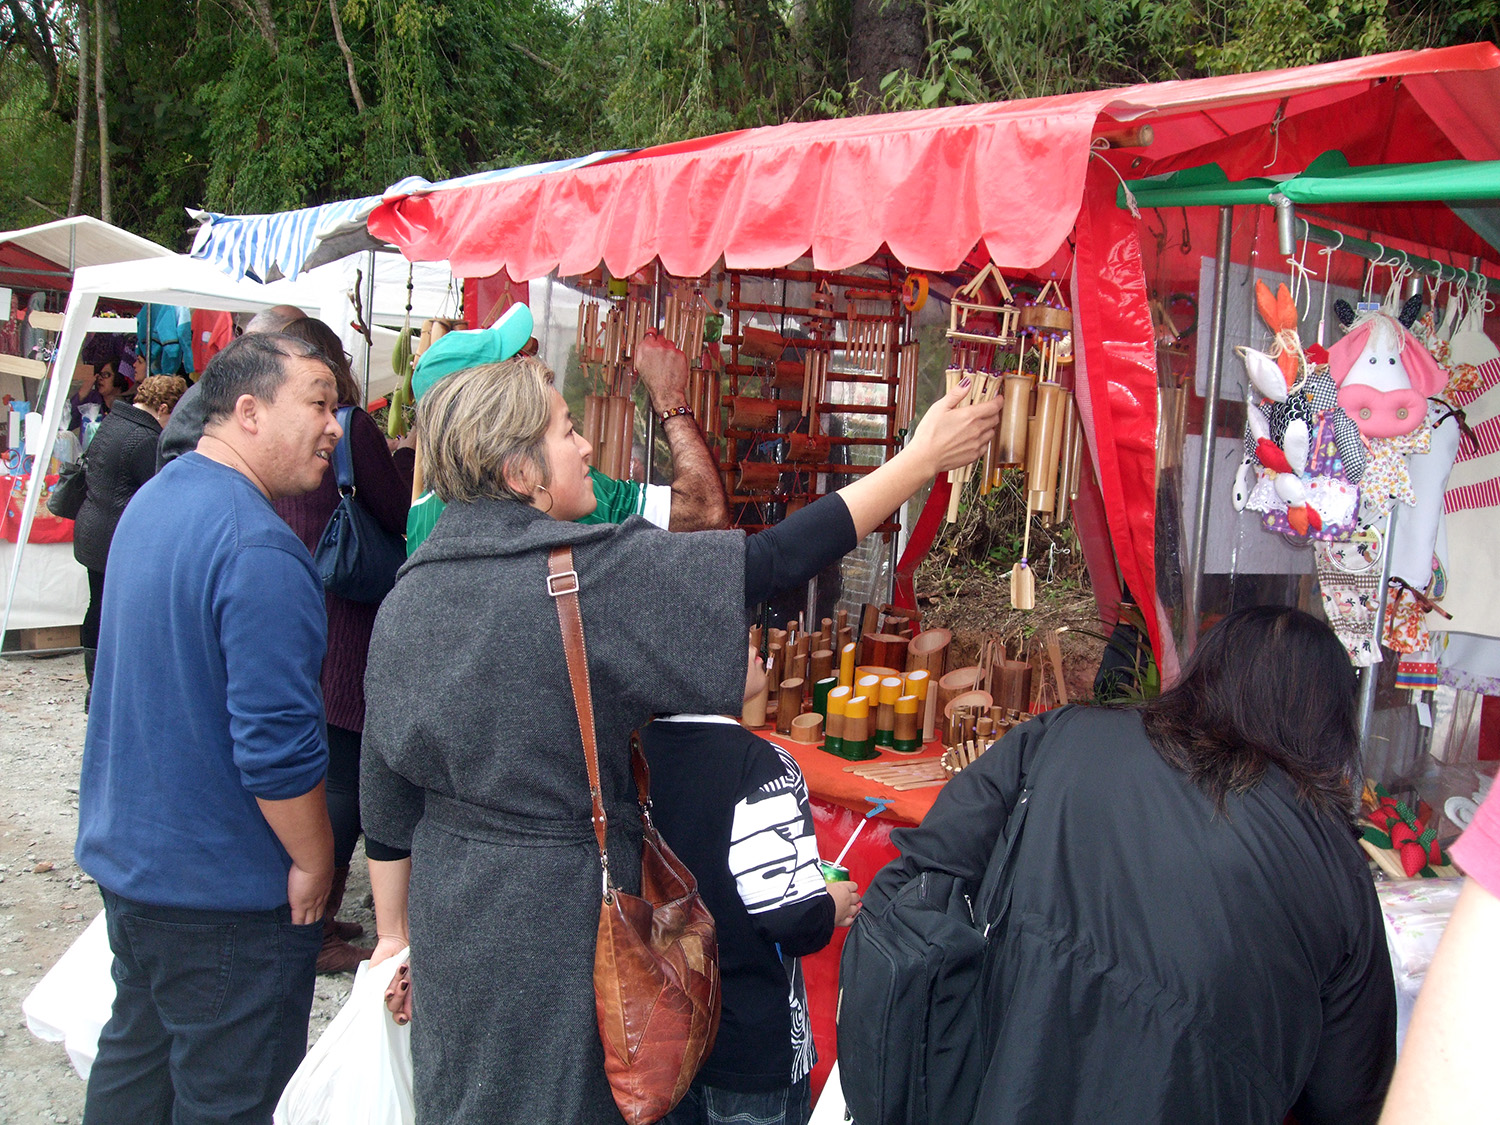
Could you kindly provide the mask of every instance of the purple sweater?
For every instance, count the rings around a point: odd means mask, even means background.
[[[360,733],[363,729],[365,709],[364,680],[369,643],[378,605],[359,603],[325,592],[328,621],[327,655],[322,666],[321,680],[327,723]],[[365,411],[356,408],[350,417],[350,436],[357,500],[387,530],[397,535],[405,533],[412,483],[414,452],[404,448],[392,456],[377,425]],[[330,466],[318,488],[304,495],[274,501],[274,507],[310,551],[314,549],[338,502],[335,474]]]

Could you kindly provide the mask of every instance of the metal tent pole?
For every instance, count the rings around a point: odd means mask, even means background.
[[[374,249],[367,252],[367,269],[365,285],[365,299],[364,304],[367,330],[364,334],[364,367],[363,398],[365,403],[369,403],[373,341],[373,331],[375,324],[374,298],[376,261]]]
[[[1362,762],[1366,759],[1372,730],[1379,665],[1373,664],[1361,669],[1358,705],[1358,744]],[[1397,506],[1394,502],[1386,518],[1383,554],[1374,625],[1374,635],[1377,654],[1384,627],[1386,606],[1385,595],[1389,588],[1393,560],[1392,538],[1396,524]]]
[[[1222,372],[1230,269],[1230,256],[1233,225],[1233,206],[1221,207],[1216,254],[1215,283],[1208,357],[1209,363],[1202,424],[1202,445],[1198,491],[1193,512],[1190,567],[1184,594],[1183,631],[1185,649],[1189,654],[1195,646],[1198,634],[1202,585],[1206,554],[1206,541],[1215,456],[1215,434]],[[1141,605],[1149,605],[1150,591],[1134,591]]]

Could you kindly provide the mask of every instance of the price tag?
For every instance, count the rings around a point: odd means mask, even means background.
[[[1426,699],[1420,699],[1415,703],[1418,721],[1421,727],[1430,729],[1433,724],[1431,709],[1429,704]]]

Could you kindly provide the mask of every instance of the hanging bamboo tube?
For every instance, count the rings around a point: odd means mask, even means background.
[[[1028,450],[1027,467],[1028,511],[1051,511],[1054,496],[1061,434],[1060,426],[1067,391],[1056,383],[1040,383],[1037,388],[1034,441]]]
[[[775,428],[780,407],[778,400],[744,396],[734,396],[729,399],[730,411],[729,424],[731,428],[743,430],[762,430]]]
[[[1030,401],[1034,381],[1031,376],[1017,371],[1004,376],[1004,403],[997,435],[999,463],[1008,466],[1019,465],[1026,459],[1027,424],[1030,414]]]

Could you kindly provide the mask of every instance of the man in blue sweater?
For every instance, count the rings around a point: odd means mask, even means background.
[[[111,550],[94,693],[83,759],[77,861],[101,886],[118,994],[89,1080],[84,1120],[90,1124],[207,1122],[264,1125],[303,1055],[334,855],[323,787],[327,758],[319,677],[326,644],[325,596],[307,551],[269,501],[316,488],[339,437],[334,376],[305,344],[280,335],[249,335],[230,344],[209,363],[198,386],[208,424],[195,450],[176,459],[137,493],[120,520]]]

